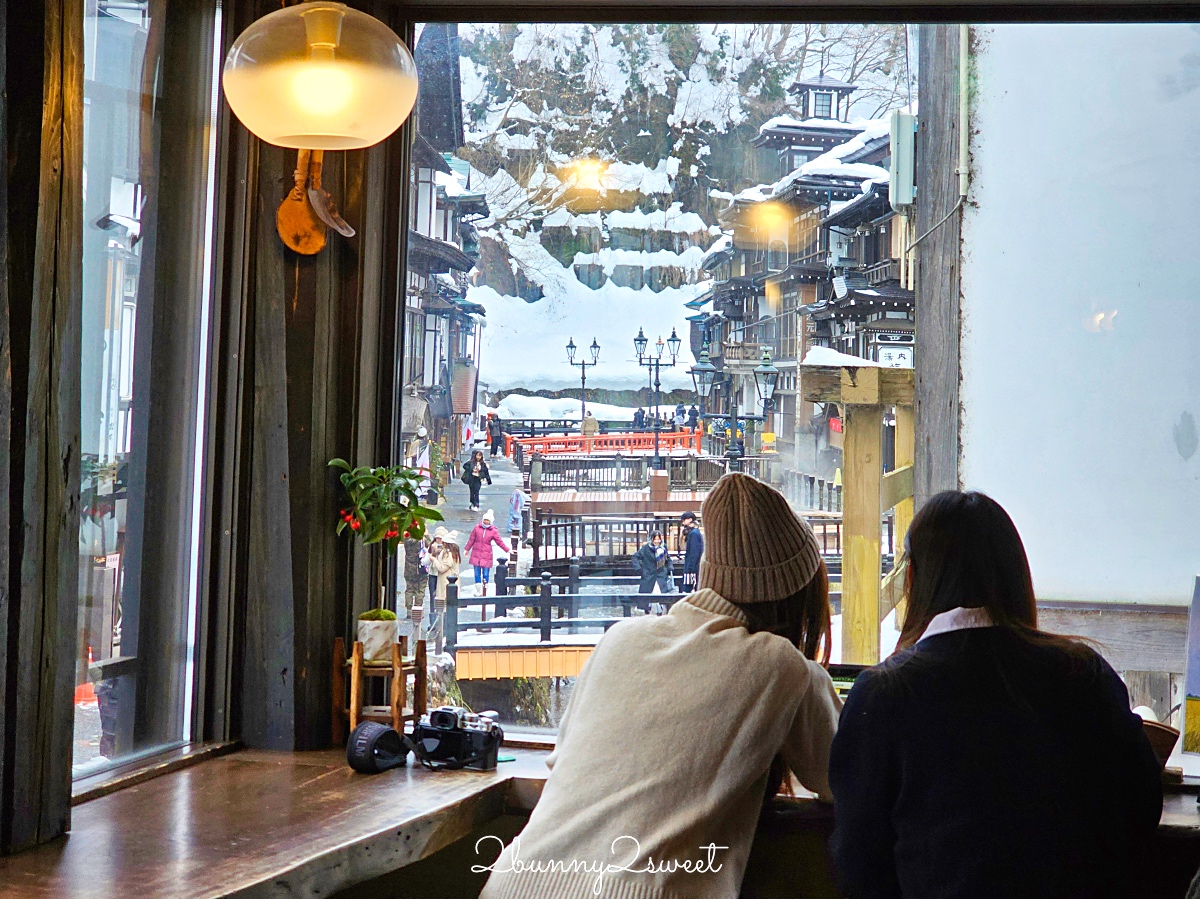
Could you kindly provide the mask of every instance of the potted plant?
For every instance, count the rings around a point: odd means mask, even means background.
[[[334,458],[329,465],[342,471],[340,479],[346,490],[351,505],[342,511],[336,531],[339,535],[348,530],[366,545],[380,544],[381,550],[377,559],[378,607],[359,616],[357,639],[364,644],[364,659],[368,661],[385,661],[390,659],[391,645],[396,642],[397,624],[396,614],[385,608],[384,559],[393,555],[401,541],[408,538],[419,539],[424,536],[427,520],[443,520],[440,512],[421,504],[418,493],[423,478],[421,473],[405,466],[365,467],[352,468],[344,459]]]

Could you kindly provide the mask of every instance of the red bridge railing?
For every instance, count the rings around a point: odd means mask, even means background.
[[[536,452],[545,455],[569,453],[604,453],[653,452],[655,447],[655,434],[651,432],[634,432],[623,434],[610,434],[587,437],[580,435],[551,435],[539,437],[522,437],[516,438],[506,435],[505,454],[511,454],[513,444],[520,443],[525,454]],[[658,432],[658,448],[662,453],[678,449],[702,453],[702,429],[666,432]]]

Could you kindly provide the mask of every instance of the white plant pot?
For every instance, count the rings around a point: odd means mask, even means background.
[[[386,621],[369,621],[358,620],[357,625],[357,640],[363,644],[364,661],[370,662],[391,661],[392,647],[397,641],[397,630],[398,622],[394,620]]]

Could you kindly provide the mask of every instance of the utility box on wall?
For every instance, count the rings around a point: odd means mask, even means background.
[[[891,113],[890,137],[889,190],[889,203],[895,212],[899,212],[915,203],[915,145],[917,121],[916,116],[896,110]]]

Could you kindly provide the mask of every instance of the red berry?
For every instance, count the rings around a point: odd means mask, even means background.
[[[406,530],[403,534],[404,538],[407,539],[410,537],[410,531]]]
[[[361,528],[361,524],[358,519],[353,519],[350,521],[350,525],[353,530],[357,531]]]

